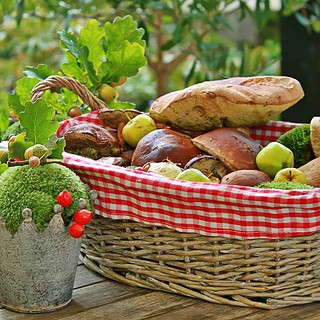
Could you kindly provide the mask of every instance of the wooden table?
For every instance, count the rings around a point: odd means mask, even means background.
[[[244,307],[235,307],[211,303],[200,300],[163,292],[131,287],[114,281],[109,280],[87,269],[83,264],[79,263],[72,302],[65,308],[51,313],[43,314],[22,314],[9,311],[0,307],[0,320],[7,320],[37,319],[46,320],[58,319],[71,320],[138,320],[142,319],[155,320],[199,320],[213,319],[226,320],[297,320],[304,319],[313,320],[320,319],[320,303],[314,303],[268,311],[264,310]]]

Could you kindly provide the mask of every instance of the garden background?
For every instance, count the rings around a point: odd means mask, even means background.
[[[61,72],[61,66],[66,60],[65,50],[59,40],[58,32],[65,31],[77,36],[84,25],[94,18],[102,26],[118,17],[132,16],[138,27],[144,30],[146,65],[140,69],[138,74],[128,79],[119,89],[119,99],[133,102],[138,110],[148,110],[149,102],[167,92],[180,89],[197,82],[237,76],[272,75],[288,75],[296,78],[302,83],[306,96],[302,101],[281,115],[282,120],[297,122],[309,122],[314,115],[319,114],[320,71],[320,1],[292,0],[217,1],[211,0],[168,0],[162,1],[140,0],[135,1],[97,0],[56,1],[52,0],[0,0],[0,133],[2,134],[10,123],[9,119],[20,110],[15,110],[12,96],[15,92],[17,81],[25,75],[26,67],[32,66],[47,65],[56,73]]]

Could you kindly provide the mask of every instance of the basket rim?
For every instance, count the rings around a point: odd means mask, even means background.
[[[113,219],[127,219],[149,224],[169,227],[181,232],[192,232],[212,236],[220,236],[238,238],[280,238],[301,235],[308,235],[320,231],[320,188],[300,190],[269,190],[243,186],[231,186],[180,181],[157,176],[145,172],[104,163],[88,158],[64,153],[64,164],[76,172],[92,189],[97,191],[98,197],[95,203],[96,214]],[[60,134],[70,125],[84,121],[99,124],[99,110],[88,115],[74,118],[62,124]],[[278,121],[269,122],[266,127],[281,126],[283,123]],[[265,126],[258,126],[256,130],[261,131]],[[284,123],[290,127],[292,123]]]

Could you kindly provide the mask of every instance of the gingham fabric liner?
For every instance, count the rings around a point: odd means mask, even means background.
[[[181,232],[196,233],[209,236],[217,236],[241,239],[260,238],[281,238],[295,236],[309,235],[320,230],[320,189],[306,190],[265,190],[241,186],[231,186],[197,183],[164,178],[137,170],[101,163],[91,159],[66,153],[64,153],[64,163],[79,175],[83,181],[98,193],[98,198],[95,202],[95,213],[99,215],[113,219],[127,219],[152,225],[169,227]],[[294,123],[275,121],[271,121],[265,125],[257,127],[251,129],[251,136],[264,145],[269,142],[277,139],[280,134],[298,125]],[[60,136],[69,128],[77,123],[87,122],[102,125],[97,115],[99,110],[89,114],[68,120],[62,123],[58,131]]]

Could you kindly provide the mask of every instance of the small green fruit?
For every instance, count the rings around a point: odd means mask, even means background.
[[[146,114],[139,114],[133,118],[128,121],[125,125],[122,130],[122,134],[124,139],[131,147],[135,148],[142,137],[143,137],[149,133],[157,129],[157,127],[154,121],[151,117]]]
[[[183,171],[176,177],[176,179],[181,180],[199,182],[211,182],[211,180],[199,170],[197,169],[191,168]]]
[[[273,179],[277,172],[284,168],[294,167],[294,156],[292,151],[288,148],[280,143],[276,142],[271,142],[264,147],[256,156],[256,163],[259,170],[264,172],[268,174]]]
[[[300,170],[296,168],[284,168],[277,172],[277,173],[274,178],[274,182],[297,182],[303,184],[307,184],[307,180],[305,174]]]
[[[32,146],[27,149],[26,150],[24,154],[25,159],[28,160],[33,156],[35,156],[42,160],[43,159],[45,159],[48,155],[49,151],[48,150],[45,146],[40,144],[37,144]]]
[[[7,163],[8,159],[9,152],[7,151],[9,150],[4,149],[0,149],[0,163]]]
[[[99,89],[98,92],[99,95],[101,99],[102,99],[106,102],[108,102],[117,99],[119,94],[118,95],[118,91],[113,87],[107,84],[102,84]]]

